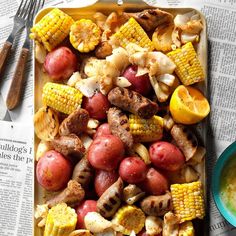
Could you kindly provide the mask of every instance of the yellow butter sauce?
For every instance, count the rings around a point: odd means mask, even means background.
[[[227,208],[231,211],[232,214],[236,216],[236,155],[233,155],[235,156],[231,157],[229,161],[228,161],[223,169],[221,176],[220,189],[220,193],[222,200],[225,204]]]

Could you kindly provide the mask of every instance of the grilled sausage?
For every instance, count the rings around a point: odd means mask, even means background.
[[[195,135],[190,129],[183,125],[177,124],[176,124],[172,127],[171,132],[171,134],[177,145],[183,153],[187,161],[193,157],[197,150],[198,144],[198,143],[197,139]]]
[[[83,156],[85,152],[85,148],[83,145],[83,144],[79,138],[74,134],[71,134],[67,136],[59,136],[55,138],[51,142],[52,145],[54,149],[64,155],[64,156],[73,155],[80,157],[82,157]]]
[[[78,203],[84,199],[85,193],[84,189],[83,189],[79,183],[74,180],[70,180],[67,185],[67,186],[63,191],[56,195],[51,198],[52,199],[47,200],[46,204],[48,204],[50,208],[51,207],[63,202],[69,205],[73,205]]]
[[[171,211],[173,207],[171,197],[171,195],[168,191],[166,194],[158,196],[149,196],[142,200],[141,204],[141,208],[147,215],[158,216],[162,216],[169,211]]]
[[[100,214],[104,217],[107,218],[113,216],[119,207],[121,203],[123,188],[123,182],[121,178],[118,179],[118,180],[105,191],[98,200],[97,203],[97,209]]]
[[[150,118],[157,113],[158,109],[158,108],[157,104],[148,99],[144,97],[140,94],[134,91],[127,89],[119,87],[116,87],[110,91],[108,95],[108,99],[110,103],[122,109],[123,110],[131,112],[131,113],[139,115],[142,118],[146,119]]]
[[[173,15],[167,12],[159,10],[160,9],[148,9],[141,12],[133,13],[125,13],[126,16],[135,18],[142,27],[147,31],[153,30],[157,27],[161,25],[163,27],[168,25],[173,24]]]
[[[127,149],[131,149],[133,145],[133,138],[131,133],[130,132],[128,117],[119,109],[115,107],[113,107],[108,110],[108,121],[110,129],[113,135],[114,135],[120,138],[124,144]]]
[[[68,135],[72,133],[78,135],[84,131],[86,130],[89,118],[89,113],[84,109],[81,108],[76,110],[63,120],[59,128],[59,134],[62,136]]]
[[[86,157],[84,157],[78,162],[74,168],[72,176],[72,180],[74,180],[81,184],[83,188],[84,187],[88,186],[88,185],[93,176],[93,170],[89,162]]]

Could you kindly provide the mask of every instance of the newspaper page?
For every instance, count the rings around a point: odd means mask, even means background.
[[[13,123],[12,122],[0,121],[1,132],[0,133],[0,200],[1,198],[0,207],[0,236],[6,236],[10,235],[19,236],[28,236],[32,235],[33,194],[33,157],[32,153],[33,133],[32,126]],[[23,135],[27,129],[28,135]]]

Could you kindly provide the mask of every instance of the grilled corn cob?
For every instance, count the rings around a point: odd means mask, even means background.
[[[192,236],[196,235],[194,233],[194,229],[193,225],[191,221],[187,221],[185,222],[181,224],[180,223],[178,236]]]
[[[72,113],[75,110],[80,107],[82,100],[82,93],[78,90],[69,86],[55,83],[48,82],[44,85],[43,89],[43,93],[42,95],[43,103],[47,106],[49,106],[53,108],[58,111],[68,114]]]
[[[156,141],[161,139],[163,134],[163,120],[161,117],[157,116],[153,116],[152,118],[148,119],[143,119],[136,115],[133,115],[133,114],[129,116],[129,124],[131,133],[133,136],[134,140],[138,141],[139,142],[147,142]]]
[[[190,85],[204,80],[204,74],[203,69],[198,58],[194,48],[191,42],[189,42],[180,48],[168,53],[169,58],[173,60],[173,61],[176,65],[176,67],[175,71],[181,81],[184,85]]]
[[[134,43],[138,45],[143,48],[146,48],[151,51],[155,48],[154,47],[152,41],[151,41],[146,33],[143,29],[134,18],[131,17],[128,22],[127,22],[122,26],[120,28],[115,34],[111,36],[111,42],[114,42],[115,44],[118,42],[120,46],[124,47],[124,48],[130,43]]]
[[[69,207],[64,203],[60,203],[62,204],[58,204],[50,209],[47,218],[45,227],[44,236],[68,236],[75,228],[77,220],[77,215],[75,212],[75,210]]]
[[[35,114],[34,117],[34,124],[35,132],[38,138],[45,141],[50,141],[57,135],[59,128],[59,122],[57,114],[51,109],[50,108],[45,106],[45,107],[40,108]]]
[[[180,184],[175,184],[171,185],[171,192],[174,210],[175,214],[179,215],[181,219],[181,222],[183,222],[197,218],[202,219],[203,219],[204,215],[205,215],[203,194],[202,185],[200,181],[196,181],[196,182]]]
[[[99,27],[89,19],[81,19],[81,20],[74,22],[75,23],[71,26],[70,37],[70,41],[74,48],[81,52],[85,52],[86,53],[95,49],[95,46],[97,46],[100,40],[101,36],[101,31]]]
[[[45,49],[49,51],[53,50],[56,46],[60,44],[69,34],[70,28],[74,21],[73,20],[70,16],[66,14],[62,11],[56,8],[54,8],[37,23],[31,28],[31,31],[30,38],[44,45]]]
[[[145,222],[145,215],[142,210],[138,208],[135,206],[125,206],[121,208],[120,208],[117,213],[116,213],[114,218],[112,221],[113,223],[121,226],[119,231],[123,234],[128,235],[130,235],[133,230],[136,234],[140,232],[144,226]]]

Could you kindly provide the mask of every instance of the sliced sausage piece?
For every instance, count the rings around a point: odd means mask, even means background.
[[[171,197],[171,195],[168,191],[166,194],[158,196],[149,196],[142,200],[141,204],[141,208],[147,215],[158,216],[162,216],[169,211],[171,211],[173,207]]]
[[[123,182],[121,178],[118,179],[118,180],[105,191],[98,200],[97,203],[97,209],[98,211],[103,217],[108,218],[114,215],[119,207],[121,203],[123,188]]]
[[[82,157],[83,156],[85,152],[85,148],[83,145],[83,144],[79,138],[74,134],[71,134],[67,136],[59,136],[55,138],[51,142],[52,145],[54,149],[64,155],[64,156],[73,155],[80,157]]]
[[[171,132],[171,134],[177,145],[183,153],[187,161],[193,157],[197,150],[198,144],[198,143],[197,139],[195,135],[190,129],[183,125],[177,124],[176,124],[172,127]]]
[[[160,9],[149,9],[145,10],[141,11],[143,12],[131,13],[124,13],[124,14],[129,16],[130,17],[134,17],[143,28],[147,31],[153,30],[157,27],[161,25],[163,26],[163,27],[168,25],[173,24],[173,15],[167,12],[159,10]]]
[[[76,134],[77,135],[81,134],[82,132],[86,130],[89,119],[89,113],[84,109],[80,108],[71,113],[68,117],[63,120],[59,128],[59,134],[62,136],[68,135],[72,133]]]
[[[127,149],[131,149],[133,145],[133,138],[131,133],[130,132],[128,118],[124,112],[119,109],[115,107],[113,107],[108,110],[108,121],[110,129],[113,135],[114,135],[120,138],[124,144]]]
[[[158,105],[147,98],[136,92],[125,88],[117,87],[110,91],[108,95],[108,99],[110,103],[122,109],[123,110],[128,111],[134,114],[138,115],[142,118],[146,119],[150,118],[157,113],[158,109]]]
[[[88,186],[88,185],[91,180],[93,176],[93,170],[89,162],[86,157],[84,157],[78,162],[74,168],[72,176],[72,180],[74,180],[81,184],[83,188],[84,187]]]
[[[79,183],[74,180],[70,180],[67,185],[67,186],[63,191],[56,195],[51,198],[52,199],[47,200],[46,204],[48,204],[50,208],[58,204],[63,202],[69,205],[73,205],[78,203],[84,199],[85,193],[84,189],[83,189]]]

